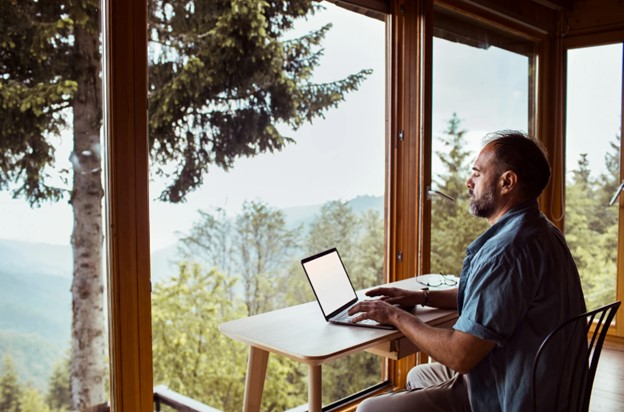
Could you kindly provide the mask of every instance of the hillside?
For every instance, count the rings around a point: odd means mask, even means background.
[[[66,352],[70,339],[71,305],[70,284],[71,280],[67,277],[45,275],[30,272],[18,273],[8,273],[1,268],[0,273],[0,282],[3,286],[0,290],[0,356],[7,354],[11,357],[22,380],[30,383],[42,390],[46,387],[49,374],[54,366]]]
[[[53,245],[4,239],[0,239],[0,281],[2,285],[0,289],[0,358],[6,353],[10,354],[23,382],[30,382],[43,391],[54,365],[67,355],[70,340],[71,320],[71,300],[72,252],[69,245]],[[175,244],[153,252],[151,258],[152,281],[156,282],[177,273],[176,260],[177,248]],[[289,227],[307,226],[319,212],[322,205],[309,206],[283,209]],[[356,214],[366,210],[373,209],[383,213],[383,197],[360,196],[348,202]]]

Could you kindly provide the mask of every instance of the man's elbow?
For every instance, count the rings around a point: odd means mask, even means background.
[[[460,357],[454,360],[452,365],[446,365],[451,369],[462,374],[466,374],[470,372],[475,366],[477,366],[481,359],[475,360],[471,358],[465,357]]]
[[[455,331],[454,336],[452,336],[458,340],[455,340],[455,348],[454,352],[455,356],[452,357],[451,365],[446,365],[450,368],[462,374],[467,374],[483,360],[495,346],[495,343],[477,338],[459,331]]]

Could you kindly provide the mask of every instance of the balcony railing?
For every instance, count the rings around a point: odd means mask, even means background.
[[[169,389],[163,385],[159,385],[154,388],[154,412],[160,412],[163,405],[168,406],[179,412],[221,412],[221,411]],[[107,403],[94,406],[95,407],[90,408],[90,412],[110,412],[110,405]]]

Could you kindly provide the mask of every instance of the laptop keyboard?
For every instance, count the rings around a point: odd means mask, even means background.
[[[354,323],[372,325],[376,325],[379,323],[378,322],[371,319],[367,319],[357,322],[352,322],[352,319],[358,315],[360,313],[357,313],[353,315],[349,315],[347,311],[344,312],[333,317],[333,320],[337,321]]]

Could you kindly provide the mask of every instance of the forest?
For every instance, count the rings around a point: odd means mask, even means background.
[[[384,282],[384,218],[378,210],[355,211],[344,201],[328,201],[305,227],[289,227],[281,210],[258,200],[246,202],[238,215],[231,219],[223,209],[198,211],[198,218],[190,231],[179,239],[177,273],[154,285],[152,301],[154,385],[162,385],[223,411],[241,410],[246,368],[247,348],[219,333],[218,326],[222,322],[313,300],[313,296],[299,263],[300,258],[331,247],[338,247],[356,288],[363,288]],[[588,307],[595,307],[614,299],[617,234],[616,208],[605,207],[618,184],[619,168],[618,159],[620,136],[615,136],[605,157],[604,172],[593,177],[586,155],[581,155],[567,182],[565,234],[580,271]],[[465,132],[457,115],[448,120],[446,132],[437,137],[438,157],[443,167],[434,177],[436,187],[455,198],[455,203],[436,198],[432,203],[432,243],[431,266],[433,272],[459,274],[465,247],[488,227],[485,222],[469,215],[465,181],[475,154],[466,150]],[[0,373],[0,410],[9,412],[70,411],[69,356],[59,360],[51,376],[46,394],[19,380],[10,356],[5,356]],[[357,354],[325,366],[323,370],[324,404],[329,403],[382,381],[382,358],[369,354]],[[282,411],[307,403],[307,369],[283,357],[272,356],[269,363],[262,410]]]

